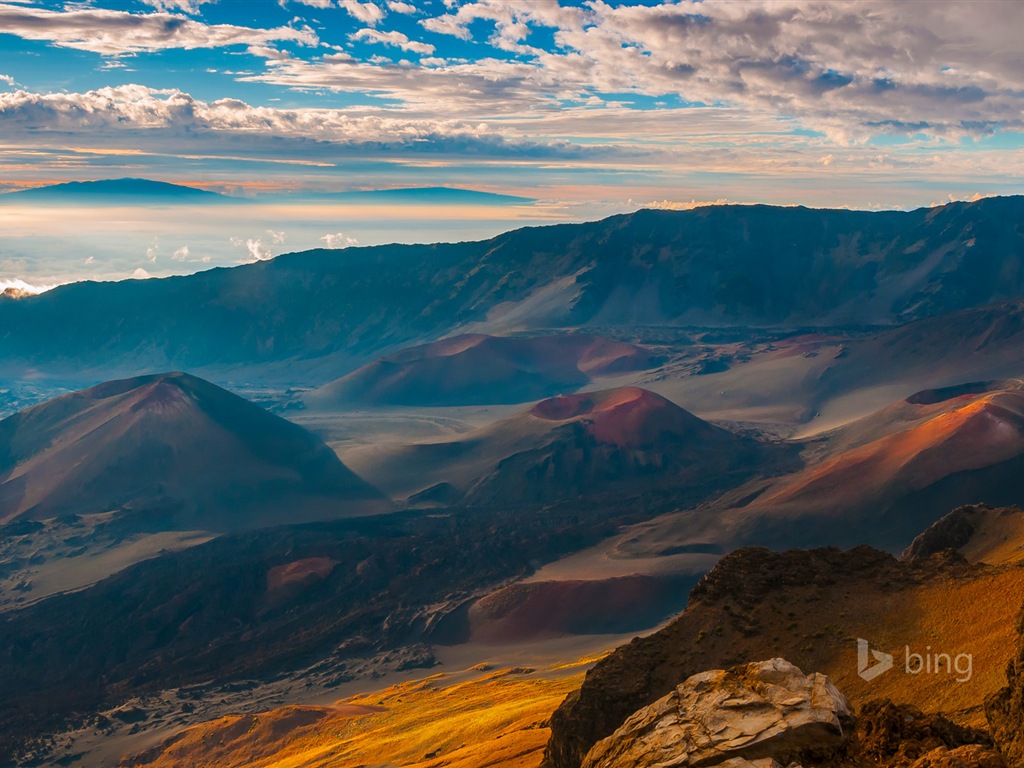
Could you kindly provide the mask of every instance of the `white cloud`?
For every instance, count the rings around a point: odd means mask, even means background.
[[[146,257],[149,262],[156,263],[160,248],[158,238],[154,238],[152,242],[146,251]]]
[[[606,92],[660,98],[673,95],[692,103],[721,104],[740,110],[769,110],[779,116],[795,118],[845,144],[880,133],[955,135],[984,133],[995,128],[1021,129],[1024,71],[1019,54],[1020,5],[1012,3],[909,3],[884,0],[868,3],[822,0],[811,4],[797,0],[706,0],[700,3],[613,5],[597,0],[579,8],[562,7],[554,0],[478,0],[450,5],[453,11],[421,22],[429,30],[467,40],[479,36],[480,24],[492,23],[491,45],[523,55],[518,61],[480,59],[471,66],[492,79],[485,101],[504,84],[517,86],[518,102],[538,111],[553,97],[580,101]],[[556,47],[544,51],[526,45],[533,27],[554,29]],[[467,69],[448,68],[447,77],[466,75]]]
[[[384,32],[374,29],[364,28],[351,35],[352,40],[366,40],[396,47],[406,51],[427,55],[433,54],[436,48],[432,45],[410,40],[405,34],[395,31]]]
[[[187,245],[179,248],[174,251],[171,257],[173,261],[182,262],[188,261],[190,254],[190,250]]]
[[[14,86],[15,82],[14,78],[8,75],[4,75],[0,74],[0,83],[10,86]]]
[[[249,262],[269,260],[276,256],[271,246],[284,244],[285,240],[285,233],[269,229],[262,235],[245,239],[234,237],[229,239],[233,246],[240,247],[244,246],[247,252]]]
[[[579,153],[563,141],[549,144],[527,138],[523,133],[478,122],[396,115],[366,115],[331,109],[290,109],[254,106],[232,98],[207,103],[181,91],[126,85],[80,93],[37,94],[24,91],[0,92],[0,130],[8,147],[19,143],[36,149],[47,146],[49,135],[55,147],[67,147],[68,135],[74,135],[79,146],[125,149],[125,154],[145,152],[194,156],[202,151],[237,156],[239,152],[272,157],[284,151],[288,162],[330,165],[357,150],[361,157],[385,147],[399,147],[415,153],[471,153],[479,157],[520,155],[555,156]]]
[[[258,29],[226,24],[209,25],[178,15],[163,12],[139,14],[71,5],[66,11],[53,11],[36,7],[24,7],[0,1],[0,28],[5,33],[29,40],[46,41],[58,46],[88,51],[109,56],[172,49],[187,50],[267,43],[273,41],[290,41],[306,45],[318,45],[319,39],[309,28],[280,27],[275,29]]]
[[[338,5],[349,13],[354,18],[373,27],[382,20],[384,16],[384,12],[381,7],[372,2],[361,2],[358,0],[338,0]]]
[[[662,200],[657,200],[645,202],[637,202],[630,199],[629,204],[644,208],[667,210],[691,210],[704,207],[724,205],[734,205],[738,203],[726,198],[721,198],[714,200],[696,200],[695,198],[688,201]]]
[[[199,13],[203,5],[210,4],[218,0],[139,0],[144,4],[154,8],[160,11],[181,11],[186,13],[195,14]]]
[[[140,267],[132,272],[129,279],[148,279],[153,276],[146,270]]]
[[[45,285],[31,284],[20,279],[4,279],[0,278],[0,294],[10,290],[16,294],[29,294],[36,295],[50,290],[58,286],[55,284]]]
[[[358,245],[358,240],[341,232],[323,235],[320,239],[328,249],[340,249]]]
[[[397,13],[410,15],[418,13],[418,10],[415,5],[399,0],[387,0],[387,6],[390,11]]]

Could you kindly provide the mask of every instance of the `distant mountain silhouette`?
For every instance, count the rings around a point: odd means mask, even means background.
[[[223,200],[229,200],[228,196],[193,187],[152,180],[132,178],[63,183],[33,188],[10,193],[0,196],[0,201],[18,201],[33,200],[57,202],[62,201],[81,203],[93,201],[106,202],[113,200],[128,202],[171,201],[185,202]]]
[[[110,382],[51,400],[0,421],[0,522],[112,511],[137,518],[144,528],[223,531],[244,530],[263,525],[340,517],[388,508],[380,494],[345,467],[330,449],[309,432],[203,380],[180,372]]]
[[[686,211],[645,210],[593,223],[526,228],[480,242],[320,250],[284,255],[270,261],[168,279],[63,286],[31,299],[0,303],[0,359],[14,371],[19,363],[49,372],[79,373],[87,369],[156,370],[287,364],[289,375],[314,369],[322,382],[343,375],[389,351],[471,329],[490,333],[500,329],[603,328],[641,325],[795,327],[902,323],[1024,295],[1024,197],[1004,197],[906,212],[870,212],[758,206],[718,206]]]

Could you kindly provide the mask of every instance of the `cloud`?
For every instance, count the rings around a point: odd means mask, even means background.
[[[374,29],[364,28],[351,35],[351,39],[375,42],[396,47],[406,51],[427,55],[432,55],[436,48],[432,45],[410,40],[405,34],[395,31],[384,32]]]
[[[428,30],[466,40],[480,37],[475,23],[492,24],[491,45],[522,55],[518,60],[478,61],[473,66],[486,69],[493,83],[484,98],[498,91],[502,83],[516,83],[521,103],[529,101],[538,109],[555,94],[564,99],[586,99],[601,94],[631,94],[659,98],[671,96],[688,102],[770,111],[779,116],[794,118],[844,144],[882,133],[961,135],[1024,127],[1021,110],[1024,76],[1018,51],[1019,9],[1010,3],[946,4],[906,3],[884,0],[868,4],[823,0],[811,4],[797,0],[708,0],[700,3],[613,5],[597,0],[581,8],[562,7],[553,0],[478,0],[452,5],[454,11],[421,21]],[[556,46],[541,50],[527,45],[532,28],[553,29]],[[465,74],[449,68],[449,76]]]
[[[25,7],[0,1],[0,30],[27,40],[45,41],[57,46],[88,51],[108,56],[173,49],[189,50],[244,45],[264,44],[274,41],[288,41],[313,46],[319,43],[318,37],[308,28],[279,27],[274,29],[258,29],[226,24],[210,25],[181,16],[164,12],[140,14],[78,6],[62,11],[53,11],[36,7]]]
[[[57,286],[57,284],[44,285],[32,284],[20,279],[6,279],[0,278],[0,294],[10,291],[14,296],[25,295],[36,295],[50,290]]]
[[[361,2],[358,0],[338,0],[338,5],[345,10],[354,18],[373,27],[382,20],[384,16],[384,12],[381,7],[372,2]]]
[[[15,82],[14,78],[8,75],[0,74],[0,83],[10,86],[14,86]]]
[[[667,210],[691,210],[703,207],[738,204],[736,202],[725,198],[720,198],[716,200],[700,200],[692,199],[688,201],[660,200],[645,202],[637,202],[630,199],[629,204],[643,208]]]
[[[202,153],[271,159],[283,154],[286,162],[332,165],[344,157],[382,155],[395,159],[395,150],[417,154],[465,154],[476,157],[536,157],[543,158],[579,156],[580,150],[563,141],[541,142],[513,130],[460,120],[355,114],[333,109],[291,109],[255,106],[233,98],[205,102],[179,90],[149,88],[139,85],[125,85],[81,93],[36,94],[21,90],[0,94],[0,130],[8,147],[21,143],[37,152],[51,140],[56,148],[67,147],[71,135],[77,147],[114,148],[134,156],[146,152],[195,156]]]
[[[410,15],[418,13],[418,10],[415,5],[399,0],[387,0],[387,6],[389,10],[396,13]]]
[[[332,249],[341,249],[353,246],[358,245],[358,240],[341,232],[326,234],[320,238],[327,248]]]
[[[152,276],[148,271],[140,267],[134,270],[131,274],[129,279],[150,279]]]
[[[271,260],[275,255],[271,246],[283,244],[286,238],[284,232],[268,229],[264,234],[256,237],[244,239],[236,237],[230,238],[231,244],[237,247],[245,246],[248,256],[247,262]]]
[[[183,262],[188,261],[190,254],[190,250],[187,245],[179,248],[174,251],[171,257],[172,261]]]
[[[180,11],[191,14],[197,14],[201,11],[201,6],[217,2],[217,0],[139,0],[144,4],[154,8],[160,11]]]

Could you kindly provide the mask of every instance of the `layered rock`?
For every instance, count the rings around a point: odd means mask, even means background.
[[[754,759],[767,765],[835,758],[851,735],[853,719],[846,699],[826,676],[816,673],[807,675],[786,660],[778,658],[722,670],[707,671],[690,677],[667,696],[633,714],[613,735],[597,743],[583,760],[583,768],[638,768],[743,765]]]

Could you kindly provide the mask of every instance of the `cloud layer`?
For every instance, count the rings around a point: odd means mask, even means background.
[[[747,198],[776,201],[787,183],[862,190],[847,197],[849,204],[868,203],[878,182],[911,179],[922,187],[916,202],[974,183],[973,191],[1011,188],[1024,176],[1024,58],[1019,55],[1024,5],[1009,2],[909,3],[893,0],[723,0],[648,2],[488,0],[418,4],[389,0],[282,0],[258,5],[190,0],[139,0],[133,13],[107,4],[0,2],[0,45],[73,62],[59,86],[28,56],[12,56],[0,77],[1,181],[12,184],[50,168],[48,178],[117,167],[165,174],[171,160],[246,184],[255,168],[278,166],[299,186],[313,173],[346,172],[336,183],[381,186],[427,178],[432,183],[496,182],[513,192],[542,187],[557,195],[614,193],[624,199],[735,198],[740,179],[751,186]]]

